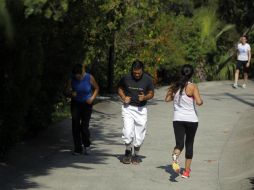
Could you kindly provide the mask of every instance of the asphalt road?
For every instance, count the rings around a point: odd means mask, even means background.
[[[234,90],[231,86],[232,81],[208,82],[198,84],[205,104],[198,108],[200,122],[196,136],[194,147],[194,155],[190,179],[183,179],[172,171],[170,154],[174,146],[174,137],[172,125],[172,103],[165,103],[164,98],[167,87],[158,88],[154,99],[149,103],[148,120],[148,132],[144,143],[141,149],[142,161],[141,165],[125,165],[119,162],[124,152],[124,147],[121,137],[122,124],[121,111],[121,104],[117,99],[105,100],[95,105],[91,123],[92,143],[92,154],[88,156],[75,156],[71,154],[72,147],[71,120],[67,119],[50,128],[38,137],[30,141],[21,143],[14,147],[5,161],[0,163],[0,190],[28,189],[49,190],[89,190],[152,190],[157,189],[164,190],[227,190],[254,189],[254,82],[250,81],[246,89],[239,88]],[[184,153],[181,157],[182,166],[184,162]]]

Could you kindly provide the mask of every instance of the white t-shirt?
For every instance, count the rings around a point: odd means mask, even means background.
[[[242,61],[248,61],[248,51],[252,50],[251,49],[249,44],[247,43],[244,44],[244,45],[241,43],[239,43],[237,48],[238,52],[238,55],[237,60]]]

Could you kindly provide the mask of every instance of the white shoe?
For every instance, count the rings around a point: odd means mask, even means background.
[[[89,147],[85,147],[84,150],[84,154],[86,155],[90,155],[91,153],[91,148]]]
[[[180,167],[178,157],[178,155],[174,154],[172,156],[172,168],[176,173],[180,173]]]
[[[246,84],[243,84],[242,87],[243,88],[245,89],[246,88]]]
[[[238,85],[236,83],[231,86],[234,88],[238,88]]]

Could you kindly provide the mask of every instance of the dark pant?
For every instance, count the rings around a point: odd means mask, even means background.
[[[194,139],[198,125],[198,122],[193,122],[177,121],[173,121],[173,125],[174,129],[175,137],[176,144],[175,149],[180,149],[178,150],[182,151],[185,143],[185,158],[188,159],[192,159],[193,155],[193,149]]]
[[[240,71],[243,71],[244,73],[248,73],[249,68],[247,67],[246,66],[248,62],[249,61],[242,61],[238,60],[236,65],[236,69]]]
[[[82,152],[82,145],[83,143],[84,147],[89,147],[91,143],[90,140],[89,122],[91,117],[92,111],[92,105],[86,104],[88,103],[83,103],[72,100],[71,105],[72,125],[72,132],[74,143],[74,151],[77,152]]]

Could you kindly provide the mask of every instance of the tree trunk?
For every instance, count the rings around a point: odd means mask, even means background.
[[[108,93],[112,93],[113,91],[114,74],[114,70],[115,54],[115,32],[113,32],[112,37],[112,42],[110,46],[109,45],[109,50],[108,54],[109,52],[108,61],[108,84],[107,89]]]
[[[198,63],[197,67],[196,68],[196,77],[201,81],[206,81],[207,77],[205,69],[205,60],[201,58]]]

